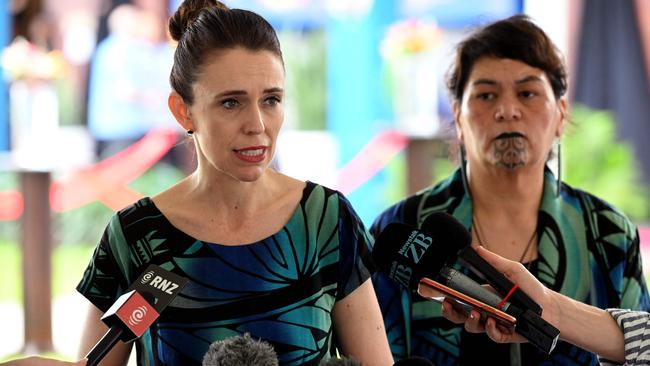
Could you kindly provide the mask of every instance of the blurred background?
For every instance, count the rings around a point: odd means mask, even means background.
[[[563,139],[562,174],[566,182],[600,196],[621,209],[639,225],[644,260],[650,258],[650,211],[648,191],[650,174],[650,0],[636,0],[230,0],[227,6],[252,10],[269,19],[280,35],[287,73],[286,119],[276,158],[276,167],[287,174],[331,186],[346,194],[367,226],[383,208],[447,175],[455,166],[449,98],[444,87],[444,75],[452,60],[453,45],[472,28],[517,13],[528,13],[552,38],[566,56],[570,79],[571,125]],[[179,0],[1,0],[0,37],[0,216],[0,361],[22,354],[49,352],[65,359],[75,359],[85,301],[74,289],[111,214],[142,196],[153,195],[182,178],[194,168],[193,148],[167,111],[168,79],[174,48],[166,32],[166,18],[178,7]]]

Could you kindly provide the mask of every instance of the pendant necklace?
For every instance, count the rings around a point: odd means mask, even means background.
[[[477,240],[479,245],[487,249],[486,242],[482,238],[480,233],[481,229],[478,223],[478,219],[472,214],[472,226],[476,228],[475,232]],[[524,251],[521,256],[519,262],[523,264],[523,260],[525,259],[526,255],[532,246],[533,242],[537,235],[535,228],[526,246]],[[529,271],[532,261],[529,261],[525,266]]]

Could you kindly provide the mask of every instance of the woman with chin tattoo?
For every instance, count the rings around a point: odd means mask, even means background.
[[[382,213],[370,229],[375,237],[390,222],[401,222],[420,227],[429,214],[442,211],[451,214],[471,231],[473,247],[481,246],[508,259],[520,262],[547,287],[579,301],[601,308],[624,308],[650,311],[650,300],[642,272],[638,233],[635,226],[624,214],[601,199],[562,182],[559,172],[555,175],[546,164],[551,161],[559,165],[561,136],[567,120],[567,76],[562,57],[546,34],[526,16],[519,15],[479,28],[457,46],[455,59],[448,75],[447,85],[452,98],[456,134],[459,142],[459,167],[451,176],[435,185],[399,202]],[[541,364],[598,365],[597,355],[562,341],[549,356],[541,353],[530,345],[496,345],[484,334],[471,333],[444,318],[440,306],[400,287],[379,272],[373,278],[393,354],[396,359],[414,356],[426,357],[438,365],[536,365]]]

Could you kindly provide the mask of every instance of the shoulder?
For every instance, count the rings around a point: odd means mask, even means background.
[[[133,221],[139,219],[143,217],[152,216],[150,215],[156,216],[160,215],[160,211],[157,208],[153,201],[150,197],[144,197],[122,209],[116,212],[115,217],[120,219],[120,221]]]
[[[624,212],[605,200],[593,194],[571,186],[563,182],[562,191],[564,200],[573,200],[579,204],[581,210],[583,210],[593,224],[600,227],[604,227],[613,225],[621,230],[628,235],[634,236],[637,229],[636,225],[628,218]]]
[[[398,222],[416,226],[418,219],[418,213],[421,202],[426,195],[426,191],[423,191],[416,194],[412,195],[397,202],[387,208],[376,217],[370,229],[372,233],[379,232],[385,228],[389,224],[393,222]]]
[[[357,232],[366,232],[365,226],[349,200],[343,193],[337,190],[311,181],[307,181],[301,203],[301,208],[307,217],[311,220],[319,220],[321,227],[327,223],[331,226],[336,226],[340,230],[346,232],[350,231]]]
[[[465,193],[459,169],[447,178],[437,183],[403,199],[390,206],[379,214],[373,223],[370,230],[373,233],[378,233],[389,224],[393,222],[399,222],[418,227],[422,219],[425,215],[435,211],[453,211],[459,205],[461,200],[464,197]]]
[[[164,218],[163,214],[159,211],[153,202],[150,197],[145,197],[116,212],[111,219],[103,238],[113,244],[122,243],[129,245],[140,238],[147,236],[154,231],[158,231],[161,227],[161,222]]]
[[[306,181],[304,189],[302,202],[306,205],[310,205],[311,202],[316,201],[323,201],[323,205],[334,205],[338,207],[337,211],[332,213],[340,214],[340,211],[352,213],[356,214],[352,205],[346,196],[341,192],[333,188],[310,181]]]

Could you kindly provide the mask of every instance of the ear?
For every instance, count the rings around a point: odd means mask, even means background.
[[[454,118],[454,124],[457,135],[458,140],[462,143],[463,140],[462,131],[460,124],[460,106],[458,101],[454,101],[452,105],[452,110]]]
[[[562,97],[558,102],[558,106],[560,114],[560,118],[561,118],[557,126],[555,134],[558,139],[562,135],[565,125],[567,121],[567,113],[568,104],[566,98],[567,97]]]
[[[181,125],[183,129],[187,131],[189,130],[193,131],[195,130],[195,126],[190,114],[189,107],[185,102],[181,96],[176,91],[172,91],[168,97],[168,106],[170,110],[177,122]]]

